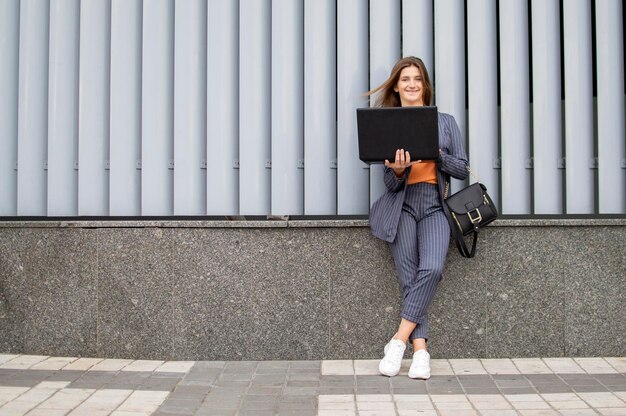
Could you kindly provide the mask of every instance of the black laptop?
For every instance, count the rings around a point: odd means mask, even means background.
[[[433,160],[439,157],[438,132],[438,117],[437,106],[421,106],[414,107],[360,108],[356,109],[360,160],[368,164],[381,163],[386,159],[393,163],[395,159],[395,153],[397,149],[404,149],[410,152],[411,160]]]

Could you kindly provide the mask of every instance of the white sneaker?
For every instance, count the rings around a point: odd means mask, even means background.
[[[415,379],[426,379],[430,378],[431,373],[430,364],[430,356],[428,352],[424,349],[420,349],[413,354],[413,359],[408,373],[408,377]]]
[[[403,341],[396,339],[391,339],[384,349],[385,353],[384,358],[380,361],[379,370],[382,374],[390,377],[395,376],[399,373],[406,346],[406,345]]]

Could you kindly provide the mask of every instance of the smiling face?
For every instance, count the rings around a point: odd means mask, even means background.
[[[394,88],[395,92],[399,93],[400,102],[402,107],[413,106],[424,106],[422,94],[423,88],[422,76],[420,70],[415,66],[408,66],[403,69]]]

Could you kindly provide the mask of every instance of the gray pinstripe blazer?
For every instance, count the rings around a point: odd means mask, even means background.
[[[404,200],[404,194],[410,169],[406,170],[403,178],[396,178],[392,169],[385,167],[384,176],[384,181],[387,191],[371,206],[369,220],[372,233],[375,237],[391,243],[395,240],[396,234]],[[464,148],[462,136],[458,126],[453,116],[445,113],[439,113],[438,121],[439,135],[439,147],[443,151],[437,162],[437,177],[439,193],[443,197],[445,182],[450,181],[450,176],[462,180],[467,177],[467,157]]]

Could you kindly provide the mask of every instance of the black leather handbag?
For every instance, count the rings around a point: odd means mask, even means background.
[[[487,187],[481,183],[476,182],[446,198],[448,191],[449,183],[446,183],[443,208],[450,225],[458,250],[463,257],[470,258],[475,256],[478,234],[481,228],[494,221],[498,217],[497,208],[487,193]],[[473,233],[473,241],[471,250],[469,250],[463,237]]]

